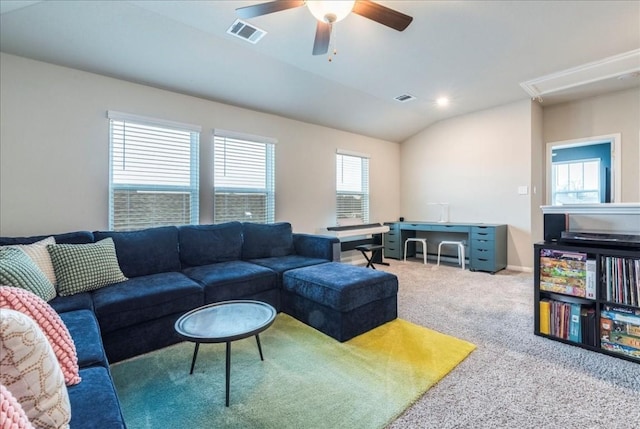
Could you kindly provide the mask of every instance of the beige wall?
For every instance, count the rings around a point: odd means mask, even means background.
[[[399,144],[300,122],[175,93],[0,53],[0,235],[46,234],[81,229],[95,230],[108,228],[108,122],[105,111],[112,110],[199,125],[203,128],[201,136],[201,223],[212,223],[212,129],[217,128],[276,138],[276,220],[290,221],[297,232],[313,232],[335,223],[335,153],[337,148],[370,154],[371,221],[382,221],[397,218],[399,205]]]
[[[212,129],[218,128],[278,138],[276,154],[276,219],[290,221],[298,232],[315,232],[335,222],[335,149],[343,149],[370,154],[371,222],[383,222],[403,216],[409,220],[439,220],[439,209],[427,203],[450,202],[450,221],[459,222],[508,223],[508,263],[511,268],[532,268],[532,243],[542,239],[542,215],[539,206],[544,204],[545,143],[613,133],[622,134],[622,202],[640,202],[640,90],[625,91],[545,108],[526,100],[438,122],[401,144],[389,142],[100,76],[0,53],[0,235],[44,234],[80,229],[105,229],[107,225],[108,190],[108,123],[105,111],[112,110],[201,125],[201,223],[212,223]],[[518,195],[518,186],[528,186],[528,195]]]
[[[553,106],[545,107],[543,111],[544,131],[544,143],[571,140],[620,133],[622,145],[621,149],[622,175],[621,202],[640,202],[640,89],[632,89]]]
[[[535,102],[532,105],[531,165],[531,182],[532,186],[531,199],[531,236],[533,242],[544,241],[543,224],[543,215],[540,206],[544,205],[545,192],[544,165],[545,147],[543,137],[543,130],[544,126],[543,119],[543,109],[539,103]]]
[[[401,215],[408,220],[439,220],[429,203],[446,202],[450,204],[450,222],[478,222],[508,224],[508,265],[514,268],[532,267],[531,211],[532,151],[532,102],[526,100],[439,122],[406,141],[401,145]],[[525,195],[518,195],[518,186],[527,186],[529,193]]]

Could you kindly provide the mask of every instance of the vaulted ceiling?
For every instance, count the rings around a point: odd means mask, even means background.
[[[130,81],[392,141],[403,141],[438,120],[529,98],[520,83],[640,48],[640,1],[383,1],[377,2],[415,18],[403,33],[354,14],[334,25],[334,44],[338,52],[331,62],[326,55],[312,56],[316,22],[305,6],[246,20],[268,33],[255,45],[226,33],[237,17],[234,9],[261,1],[0,1],[0,51]],[[611,79],[543,97],[544,105],[602,92],[640,86],[640,77],[622,80]],[[399,103],[393,99],[404,93],[417,97],[413,102]],[[449,107],[439,108],[434,101],[441,96],[450,97]]]

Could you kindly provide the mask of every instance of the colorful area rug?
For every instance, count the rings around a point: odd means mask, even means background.
[[[469,355],[476,347],[471,343],[398,319],[388,323],[344,343],[335,340],[281,312],[272,327],[260,334],[265,361],[260,360],[255,337],[233,342],[231,348],[231,381],[230,406],[226,409],[224,385],[225,344],[201,344],[193,376],[188,374],[194,345],[186,342],[115,364],[111,368],[127,426],[131,429],[170,427],[208,428],[214,427],[229,428],[383,428]]]

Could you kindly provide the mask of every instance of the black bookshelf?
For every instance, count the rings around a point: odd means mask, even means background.
[[[611,246],[550,242],[534,244],[534,334],[550,339],[634,362],[640,363],[640,273],[640,248],[624,246]]]

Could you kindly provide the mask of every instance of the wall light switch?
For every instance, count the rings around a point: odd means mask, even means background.
[[[519,186],[518,189],[518,194],[521,195],[527,195],[528,193],[528,186],[524,185],[526,186]]]

